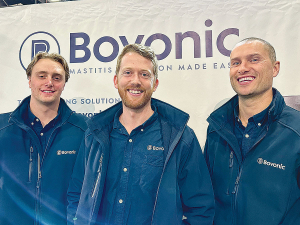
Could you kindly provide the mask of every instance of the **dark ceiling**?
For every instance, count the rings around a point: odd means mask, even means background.
[[[18,5],[27,5],[32,4],[49,3],[53,1],[54,0],[0,0],[0,7],[4,7]],[[55,2],[72,1],[77,1],[75,0],[56,0]]]

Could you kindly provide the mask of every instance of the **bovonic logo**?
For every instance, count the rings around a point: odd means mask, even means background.
[[[150,145],[148,145],[147,148],[147,150],[154,150],[158,151],[159,150],[163,151],[165,149],[162,147],[158,147]]]
[[[204,22],[205,30],[201,35],[197,32],[192,30],[176,32],[172,37],[162,33],[155,33],[146,38],[144,34],[137,35],[136,38],[135,43],[140,44],[142,43],[147,46],[152,46],[152,43],[158,41],[162,43],[161,53],[156,54],[158,60],[163,60],[171,54],[172,49],[174,49],[175,57],[177,59],[183,59],[183,49],[186,44],[183,44],[185,39],[192,39],[192,46],[187,47],[192,50],[195,58],[201,58],[201,50],[203,47],[206,58],[213,57],[213,48],[215,48],[224,56],[230,56],[231,51],[225,47],[225,40],[227,37],[232,35],[239,36],[239,28],[229,28],[225,29],[219,33],[215,34],[211,29],[206,29],[211,27],[214,21],[208,19]],[[89,34],[82,32],[78,32],[76,33],[70,33],[70,63],[82,63],[86,62],[91,58],[93,53],[98,61],[107,63],[113,61],[119,53],[120,43],[125,47],[129,42],[125,34],[119,37],[103,36],[98,39],[95,43],[91,43],[91,39]],[[205,40],[205,46],[204,44],[201,40]],[[103,52],[103,49],[108,51]]]
[[[26,70],[26,68],[31,61],[38,52],[54,52],[60,54],[60,46],[56,38],[51,34],[47,32],[42,31],[38,31],[31,34],[27,37],[25,39],[20,47],[19,56],[20,63],[24,70]]]
[[[283,170],[285,170],[285,166],[282,164],[280,164],[269,162],[268,161],[261,158],[258,158],[257,160],[258,164],[262,164],[268,166],[269,166]]]
[[[57,153],[57,155],[69,155],[67,154],[72,155],[76,154],[76,151],[74,150],[70,151],[66,151],[58,150]]]

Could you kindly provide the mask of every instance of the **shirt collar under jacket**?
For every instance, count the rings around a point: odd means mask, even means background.
[[[32,124],[36,123],[36,121],[39,121],[39,117],[38,119],[31,111],[30,108],[30,104],[28,104],[27,111],[25,113],[25,122],[29,127],[31,123]],[[60,119],[61,117],[61,104],[60,104],[58,109],[57,116],[46,125],[50,124],[53,126],[55,126]]]
[[[256,127],[260,127],[264,125],[268,120],[268,112],[272,103],[273,103],[273,97],[272,101],[268,107],[259,113],[248,119],[248,123],[253,122],[255,122],[254,123]],[[240,119],[239,118],[239,105],[236,105],[234,109],[234,113],[235,123],[237,122],[238,124],[244,128],[245,128],[242,124]]]
[[[151,105],[151,107],[154,112],[149,119],[145,121],[142,125],[138,126],[139,128],[144,129],[154,123],[158,117],[158,115],[157,110],[155,106]],[[123,111],[123,110],[121,107],[117,112],[114,117],[113,128],[114,129],[118,129],[123,130],[124,127],[119,120],[119,118],[121,115]]]

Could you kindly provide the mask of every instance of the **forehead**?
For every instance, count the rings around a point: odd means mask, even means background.
[[[132,66],[136,67],[140,67],[144,69],[153,69],[153,65],[151,60],[148,59],[135,52],[127,52],[122,58],[120,65],[121,69],[123,67],[132,67]]]
[[[249,55],[261,55],[267,57],[268,57],[269,54],[265,44],[259,41],[251,41],[247,42],[243,42],[236,45],[232,51],[230,55],[230,59],[245,57]]]
[[[60,73],[65,73],[63,66],[58,62],[48,58],[44,58],[46,59],[39,59],[33,67],[32,70],[50,70],[48,69],[54,70]]]

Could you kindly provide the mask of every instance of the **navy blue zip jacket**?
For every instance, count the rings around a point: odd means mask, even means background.
[[[167,104],[152,98],[152,104],[156,107],[160,118],[162,131],[164,149],[168,151],[157,191],[155,204],[153,212],[151,224],[160,225],[177,225],[181,224],[208,225],[212,224],[214,212],[214,200],[211,182],[206,164],[198,141],[193,131],[186,125],[189,118],[187,114]],[[74,171],[68,192],[68,218],[71,224],[86,225],[95,224],[101,201],[105,179],[109,158],[109,137],[112,127],[115,114],[122,106],[121,102],[107,110],[93,117],[88,124],[88,129],[79,152],[79,156],[74,167]],[[186,219],[182,220],[184,214]]]
[[[300,150],[300,112],[286,106],[283,98],[277,90],[273,88],[274,98],[268,111],[268,120],[266,128],[259,134],[259,139],[252,147],[243,160],[238,142],[233,132],[234,107],[238,104],[238,97],[236,96],[212,113],[208,119],[209,124],[205,149],[205,156],[211,176],[215,195],[216,209],[214,223],[216,225],[277,225],[281,224],[288,225],[300,225],[300,188],[299,184]]]
[[[40,142],[34,131],[24,123],[24,113],[28,108],[30,97],[26,97],[13,113],[0,114],[0,225],[27,225],[42,224],[61,225],[66,224],[67,190],[79,147],[87,126],[85,122],[86,118],[84,116],[73,113],[63,100],[60,101],[61,109],[61,122],[56,127],[50,137],[45,152],[42,151]],[[40,153],[40,159],[37,158]],[[40,152],[44,152],[43,156]]]

